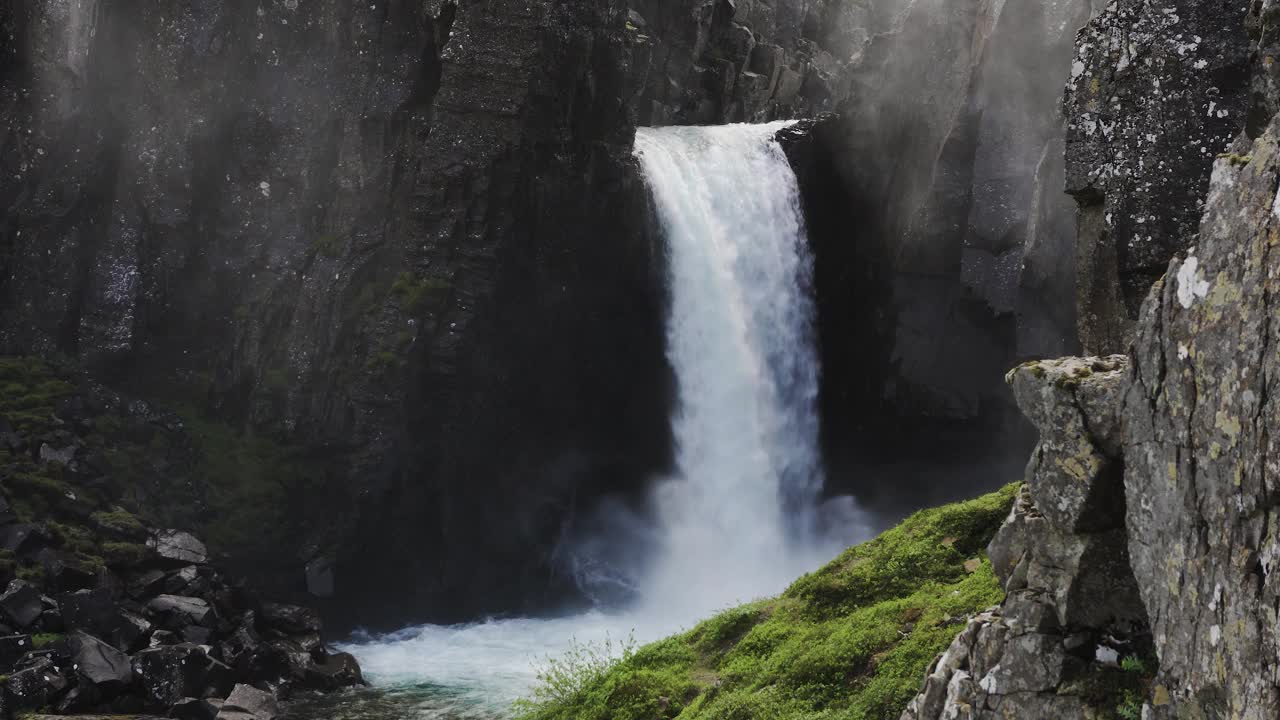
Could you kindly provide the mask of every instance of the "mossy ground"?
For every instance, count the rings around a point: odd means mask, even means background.
[[[193,404],[172,403],[179,417],[157,421],[109,409],[81,410],[71,423],[58,418],[59,407],[82,392],[75,369],[28,357],[0,357],[0,418],[26,440],[27,446],[16,453],[0,442],[0,491],[21,521],[39,523],[70,562],[89,572],[99,567],[130,567],[145,561],[151,552],[144,545],[148,526],[192,528],[216,550],[234,555],[286,548],[285,535],[295,530],[287,521],[297,503],[324,474],[318,463],[306,461],[297,449],[211,419]],[[78,442],[80,459],[105,471],[107,477],[88,483],[59,463],[38,461],[33,455],[45,441],[56,447],[68,442]],[[44,570],[34,563],[21,563],[9,553],[0,556],[0,573],[39,582]]]
[[[928,664],[946,648],[970,615],[999,603],[1003,596],[983,551],[1014,503],[1016,485],[975,500],[920,512],[874,540],[850,549],[820,571],[802,577],[779,597],[731,609],[681,634],[625,654],[619,661],[607,661],[582,650],[549,666],[532,698],[517,705],[519,720],[653,720],[660,717],[687,720],[870,720],[895,719],[920,688]]]

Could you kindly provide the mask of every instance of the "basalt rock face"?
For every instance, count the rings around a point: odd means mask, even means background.
[[[1126,352],[1140,303],[1174,255],[1195,243],[1212,162],[1245,126],[1250,104],[1251,43],[1245,25],[1253,3],[1242,0],[1219,2],[1129,0],[1110,4],[1080,33],[1065,104],[1069,122],[1067,140],[1067,188],[1079,204],[1077,250],[1080,284],[1077,298],[1080,340],[1090,353]]]
[[[1064,192],[1063,119],[1059,111],[1061,87],[1070,70],[1074,34],[1095,8],[1074,0],[1028,3],[914,1],[906,3],[872,3],[848,21],[866,32],[844,32],[841,61],[832,77],[836,113],[805,132],[817,151],[789,150],[799,176],[816,257],[819,328],[824,373],[822,395],[824,443],[832,482],[871,505],[889,508],[947,499],[972,491],[974,474],[1008,477],[1034,441],[1001,378],[1008,367],[1028,358],[1057,356],[1075,350],[1074,208]],[[864,478],[891,473],[895,483],[867,483]],[[930,451],[918,452],[925,437]]]
[[[282,592],[310,589],[351,620],[455,619],[556,605],[575,590],[556,547],[601,494],[637,493],[669,464],[671,376],[664,357],[660,242],[649,225],[648,198],[629,151],[636,123],[715,122],[806,115],[845,98],[829,81],[854,50],[841,44],[862,11],[831,2],[587,2],[583,0],[355,3],[348,0],[104,3],[93,0],[0,1],[0,207],[0,353],[71,356],[107,383],[192,414],[253,444],[264,439],[303,460],[289,502],[265,507],[273,539],[256,543],[246,531],[231,560]],[[225,524],[200,497],[152,503],[168,525]]]
[[[642,188],[628,157],[631,38],[626,35],[624,9],[599,3],[295,2],[113,4],[51,1],[3,4],[5,134],[0,137],[3,272],[0,335],[5,352],[70,354],[104,379],[172,403],[183,403],[249,434],[272,437],[327,465],[308,493],[310,527],[252,560],[298,587],[304,563],[321,561],[334,569],[336,603],[356,607],[390,584],[411,589],[400,601],[420,612],[508,610],[527,580],[547,586],[554,543],[570,510],[606,489],[632,489],[665,461],[668,372],[662,357],[660,298]],[[404,568],[402,555],[385,549],[409,545],[423,567]]]

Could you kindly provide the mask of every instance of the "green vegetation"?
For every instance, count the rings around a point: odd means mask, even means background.
[[[443,279],[431,278],[419,278],[410,272],[406,271],[398,274],[391,287],[391,294],[405,313],[416,314],[424,309],[428,298],[434,293],[445,291],[451,287],[451,283]]]
[[[42,360],[26,357],[2,357],[0,361],[0,412],[18,431],[29,432],[41,429],[48,424],[58,404],[72,394],[74,386],[63,377],[50,365]]]
[[[194,469],[193,482],[207,493],[208,512],[201,515],[204,525],[198,529],[202,537],[217,548],[234,554],[252,548],[271,548],[281,541],[290,528],[284,520],[287,509],[309,494],[310,489],[324,476],[319,461],[304,459],[297,448],[279,443],[266,436],[236,429],[187,406],[178,410],[199,454],[199,461]]]
[[[94,527],[102,532],[113,536],[125,538],[143,538],[147,533],[147,528],[133,514],[121,508],[117,507],[110,511],[104,511],[96,512],[91,515],[90,520]]]
[[[49,645],[64,639],[65,635],[58,633],[40,633],[32,636],[32,644],[35,649],[39,650]]]
[[[1013,505],[1016,485],[976,500],[920,512],[874,540],[850,549],[824,568],[799,579],[782,596],[731,609],[680,635],[634,650],[624,646],[618,659],[608,659],[610,652],[576,648],[567,657],[549,664],[540,674],[541,683],[530,698],[516,705],[519,720],[648,720],[679,717],[683,720],[819,719],[874,720],[896,717],[920,688],[927,666],[944,650],[971,615],[1000,602],[1003,596],[983,551]]]
[[[144,545],[138,543],[118,542],[104,542],[101,547],[101,554],[104,562],[107,566],[115,568],[131,568],[142,564],[151,555],[151,550]]]

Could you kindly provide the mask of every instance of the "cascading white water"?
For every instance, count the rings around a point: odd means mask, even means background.
[[[561,652],[572,641],[622,640],[632,633],[641,642],[661,637],[735,603],[779,592],[795,577],[829,559],[861,528],[848,503],[825,508],[840,513],[841,538],[821,537],[817,529],[822,473],[818,449],[817,397],[819,377],[810,294],[811,261],[806,244],[797,180],[774,136],[786,124],[640,129],[635,148],[651,193],[667,247],[669,305],[667,353],[679,386],[672,427],[677,446],[675,475],[656,484],[653,501],[659,555],[633,574],[641,602],[621,614],[595,612],[568,618],[510,620],[456,627],[424,626],[350,646],[376,684],[401,689],[379,696],[378,702],[398,702],[395,717],[467,719],[502,717],[502,707],[532,683],[532,659]]]
[[[659,486],[656,499],[663,553],[641,592],[647,603],[687,616],[780,590],[811,555],[813,515],[823,476],[818,451],[817,401],[819,369],[813,333],[814,308],[810,295],[811,260],[805,236],[797,179],[774,135],[787,124],[639,129],[635,147],[665,236],[669,278],[668,357],[677,375],[678,399],[673,421],[677,476]]]

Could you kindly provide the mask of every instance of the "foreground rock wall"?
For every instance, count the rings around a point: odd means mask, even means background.
[[[1120,357],[1072,359],[1027,363],[1008,375],[1018,402],[1040,431],[1041,441],[1033,453],[1018,502],[987,551],[1008,596],[1000,607],[974,617],[930,671],[922,691],[903,714],[903,720],[958,718],[1107,718],[1123,700],[1121,690],[1138,691],[1142,677],[1119,666],[1123,657],[1132,663],[1150,653],[1148,621],[1127,555],[1121,415],[1129,361]]]

